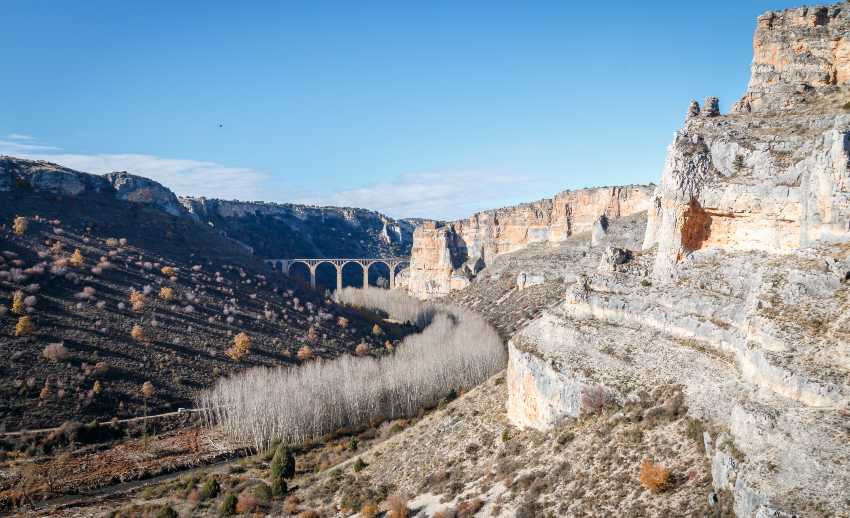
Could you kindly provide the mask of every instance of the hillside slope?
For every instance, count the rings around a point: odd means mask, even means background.
[[[293,286],[234,241],[180,213],[181,207],[171,193],[154,182],[121,174],[106,178],[67,170],[53,165],[5,158],[0,163],[0,327],[0,427],[8,430],[56,425],[67,419],[83,421],[140,415],[146,410],[153,413],[190,405],[196,391],[229,372],[249,366],[297,362],[296,354],[301,346],[309,346],[314,356],[333,356],[353,349],[362,341],[373,342],[377,351],[384,344],[370,333],[373,323]],[[250,337],[250,351],[237,362],[226,355],[236,335],[244,332]],[[16,328],[22,316],[29,317],[34,330],[16,337]],[[156,392],[145,400],[140,391],[145,380],[152,383]],[[14,230],[16,217],[27,224],[19,236]],[[130,300],[133,290],[141,302],[137,311]],[[336,320],[343,314],[349,320],[344,328]],[[20,307],[15,307],[15,294],[20,292]]]

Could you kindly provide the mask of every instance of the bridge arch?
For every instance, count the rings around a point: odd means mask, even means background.
[[[342,276],[343,270],[349,263],[356,263],[361,267],[363,276],[363,287],[369,287],[368,277],[371,266],[378,263],[385,265],[389,273],[389,289],[395,288],[395,277],[398,272],[398,267],[404,264],[409,264],[409,260],[404,258],[293,258],[291,259],[270,259],[265,262],[273,269],[289,276],[294,265],[304,265],[309,272],[311,288],[316,289],[316,274],[318,266],[327,263],[333,265],[336,270],[336,289],[342,289]]]

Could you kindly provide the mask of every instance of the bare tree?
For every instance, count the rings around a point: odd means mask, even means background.
[[[205,409],[209,425],[217,425],[232,438],[252,444],[257,450],[267,450],[276,439],[290,445],[319,438],[342,427],[359,427],[377,419],[391,419],[415,415],[420,409],[435,406],[451,392],[471,389],[504,367],[507,355],[498,334],[477,314],[460,308],[420,302],[400,293],[380,289],[354,290],[347,288],[340,295],[346,303],[384,310],[393,318],[418,323],[423,331],[406,337],[392,355],[379,358],[344,356],[329,361],[319,360],[296,367],[255,368],[221,380],[212,388],[201,395],[197,404]]]

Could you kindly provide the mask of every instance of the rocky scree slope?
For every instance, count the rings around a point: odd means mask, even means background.
[[[343,309],[311,292],[302,291],[214,229],[179,214],[182,207],[168,190],[148,180],[120,173],[103,177],[72,171],[51,164],[6,158],[0,161],[0,358],[0,427],[9,430],[60,425],[64,420],[104,420],[142,415],[145,405],[151,414],[190,405],[196,391],[223,375],[250,366],[301,362],[296,353],[303,346],[310,347],[312,357],[332,357],[352,350],[361,342],[371,343],[373,351],[382,351],[385,339],[395,339],[387,326],[388,336],[372,336],[372,316]],[[237,361],[226,355],[238,333],[250,336],[250,350]],[[34,326],[31,332],[17,333],[17,324],[26,315]],[[154,394],[144,399],[140,389],[145,381],[153,382]],[[12,223],[20,216],[27,227],[19,236]],[[134,310],[130,295],[134,290],[143,302]],[[14,307],[17,292],[21,307]]]
[[[753,75],[746,95],[730,115],[720,115],[716,99],[710,98],[702,107],[692,103],[684,128],[677,132],[650,207],[642,251],[609,249],[600,262],[582,261],[563,263],[566,297],[520,330],[509,343],[508,418],[519,426],[546,430],[582,413],[594,395],[625,405],[658,384],[681,385],[689,415],[700,422],[715,492],[730,495],[737,516],[850,516],[850,329],[848,299],[850,266],[850,64],[846,52],[850,28],[850,6],[844,3],[820,8],[799,8],[760,16],[754,46]]]

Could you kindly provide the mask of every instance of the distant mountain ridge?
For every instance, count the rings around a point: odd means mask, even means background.
[[[116,172],[100,175],[81,172],[46,161],[36,161],[0,155],[0,193],[25,189],[58,196],[76,197],[84,193],[109,194],[120,200],[151,206],[175,217],[191,218],[214,228],[227,237],[240,243],[254,254],[263,258],[408,256],[411,250],[413,229],[420,220],[396,220],[373,210],[344,207],[329,207],[213,199],[201,197],[177,196],[168,188],[153,180],[125,172]]]

